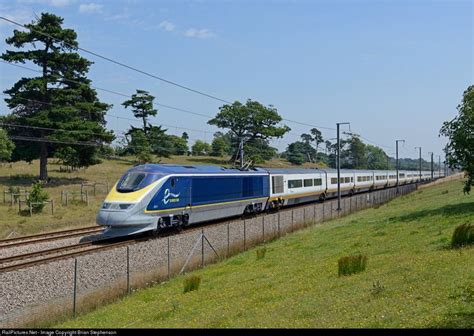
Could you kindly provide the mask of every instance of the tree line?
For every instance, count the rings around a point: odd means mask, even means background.
[[[63,18],[50,13],[42,13],[37,19],[26,25],[27,31],[13,30],[13,34],[4,41],[13,48],[3,53],[0,58],[9,63],[31,62],[37,66],[40,74],[35,77],[23,77],[3,93],[8,96],[5,100],[11,113],[0,118],[3,129],[0,128],[0,161],[40,160],[40,180],[48,180],[48,159],[53,157],[74,168],[87,167],[101,162],[101,157],[112,154],[134,156],[138,162],[153,162],[156,157],[168,157],[172,155],[204,155],[229,158],[230,164],[238,161],[241,150],[245,153],[245,160],[253,164],[261,164],[276,157],[281,157],[296,165],[309,163],[324,167],[336,167],[336,156],[337,144],[331,139],[325,139],[316,127],[300,135],[300,140],[289,144],[282,154],[270,142],[282,138],[292,129],[282,123],[283,119],[273,105],[266,106],[249,98],[244,104],[238,101],[221,106],[215,117],[207,123],[222,130],[214,134],[211,144],[197,139],[190,147],[189,136],[185,131],[181,136],[168,134],[168,130],[151,122],[151,117],[157,117],[159,111],[154,106],[155,97],[145,90],[137,89],[122,105],[124,109],[130,110],[140,123],[140,127],[130,126],[119,142],[112,145],[117,136],[113,131],[107,130],[105,116],[113,105],[100,101],[87,75],[93,63],[79,54],[76,31],[63,27]],[[442,127],[441,134],[450,138],[446,151],[449,164],[471,172],[468,184],[472,186],[473,139],[473,85],[464,94],[463,103],[458,107],[459,116]],[[390,157],[379,147],[364,143],[357,134],[341,140],[341,168],[358,169],[395,169],[395,159]],[[419,162],[415,159],[400,159],[400,168],[417,170]],[[423,160],[423,169],[430,169],[430,163]]]

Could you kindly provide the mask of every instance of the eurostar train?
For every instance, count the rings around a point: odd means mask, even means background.
[[[156,233],[165,228],[172,227],[179,228],[198,223],[229,217],[260,213],[269,210],[277,210],[283,207],[314,201],[323,201],[328,198],[337,197],[337,171],[330,169],[275,169],[257,168],[249,170],[230,169],[213,166],[197,166],[154,164],[146,164],[130,168],[111,189],[97,215],[97,224],[107,227],[103,235],[126,235],[142,233],[148,231]],[[340,174],[341,195],[348,195],[396,186],[397,180],[396,171],[368,170],[347,170],[341,169]],[[431,179],[431,171],[399,171],[399,185],[422,182]],[[438,178],[438,172],[434,172],[434,178]]]

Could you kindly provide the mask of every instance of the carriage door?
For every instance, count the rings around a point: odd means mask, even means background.
[[[276,194],[280,194],[284,193],[284,185],[283,176],[272,176],[272,195]]]

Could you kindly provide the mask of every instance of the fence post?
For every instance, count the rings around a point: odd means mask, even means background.
[[[130,270],[129,253],[129,247],[127,244],[126,248],[127,256],[127,294],[130,294]]]
[[[244,252],[246,249],[246,221],[244,218]]]
[[[326,221],[325,220],[325,203],[323,200],[322,207],[322,222]]]
[[[76,311],[77,293],[77,258],[75,258],[74,261],[74,277],[73,296],[73,318],[76,318]]]
[[[277,228],[278,236],[279,237],[281,236],[280,227],[280,214],[281,214],[279,210],[278,212],[278,221],[277,226],[278,224]]]
[[[89,206],[89,203],[88,192],[86,189],[85,193],[86,199],[86,205]]]
[[[171,275],[171,266],[170,261],[171,263],[170,248],[170,239],[168,235],[167,240],[167,271],[168,279],[170,279]]]
[[[292,209],[291,212],[291,232],[295,231],[294,230],[293,226],[294,224],[294,209]]]
[[[201,246],[202,244],[201,248],[202,252],[201,263],[201,267],[204,267],[204,229],[202,229],[201,232]]]
[[[30,217],[32,216],[32,203],[31,202],[27,205],[29,205],[29,209]]]
[[[96,183],[94,183],[93,186],[93,195],[96,196]]]
[[[228,257],[230,252],[230,234],[229,223],[227,223],[227,250],[226,257]]]
[[[54,215],[54,199],[52,199],[51,202],[51,215]]]
[[[265,229],[264,216],[262,216],[262,241],[265,242]]]
[[[6,201],[6,192],[8,191],[4,190],[3,191],[3,202],[5,205]]]

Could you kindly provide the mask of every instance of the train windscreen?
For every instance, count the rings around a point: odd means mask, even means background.
[[[133,171],[125,174],[119,181],[117,185],[117,191],[123,193],[136,191],[145,187],[154,182],[163,176],[163,174],[155,174],[137,171]]]

